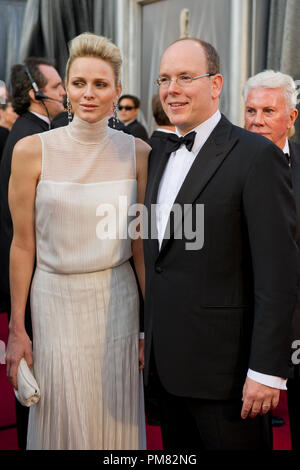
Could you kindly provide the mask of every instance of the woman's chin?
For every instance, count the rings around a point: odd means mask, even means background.
[[[85,121],[90,123],[94,123],[99,121],[107,117],[107,114],[100,114],[94,111],[88,111],[86,110],[82,111],[82,110],[78,113],[74,113],[81,119]]]

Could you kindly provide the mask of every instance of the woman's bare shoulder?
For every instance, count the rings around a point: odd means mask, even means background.
[[[36,153],[41,152],[42,145],[41,140],[39,136],[35,134],[36,135],[33,135],[27,136],[21,139],[15,144],[13,152],[19,154],[23,154],[24,152],[27,154]]]
[[[23,138],[18,141],[14,147],[13,151],[12,160],[12,172],[15,170],[22,171],[27,174],[33,172],[35,174],[39,174],[41,170],[42,148],[41,138],[37,135],[32,135]]]
[[[151,150],[151,148],[146,142],[139,138],[135,138],[136,153],[139,154],[141,154],[141,156],[147,157]]]

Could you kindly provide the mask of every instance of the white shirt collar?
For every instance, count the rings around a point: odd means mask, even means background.
[[[175,132],[168,129],[159,128],[159,126],[156,130],[155,128],[156,131],[168,133],[173,133],[171,134],[175,133]]]
[[[190,131],[190,132],[195,131],[196,133],[194,144],[192,150],[193,153],[196,154],[198,153],[200,149],[208,138],[211,133],[221,119],[221,114],[219,110],[219,108],[211,117]],[[183,137],[182,136],[178,131],[178,129],[176,129],[176,133],[179,137]]]
[[[283,153],[290,155],[288,154],[290,154],[289,147],[288,138],[286,138],[285,144],[283,150],[282,149]]]
[[[50,119],[46,116],[45,116],[33,111],[30,111],[31,113],[35,115],[42,120],[46,122],[49,126],[50,128]]]

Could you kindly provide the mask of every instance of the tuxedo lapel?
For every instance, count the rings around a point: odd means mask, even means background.
[[[201,193],[214,175],[237,141],[237,138],[231,138],[230,135],[232,128],[232,124],[223,116],[221,120],[211,134],[197,155],[186,177],[174,203],[181,205],[182,214],[184,214],[184,204],[193,204],[196,199]],[[168,245],[182,221],[178,219],[170,227],[170,218],[165,233],[169,234],[168,238],[164,238],[160,252],[162,254]]]

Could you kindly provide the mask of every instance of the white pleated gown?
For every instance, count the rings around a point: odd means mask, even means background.
[[[139,449],[145,447],[145,426],[138,367],[139,305],[136,281],[128,260],[131,255],[131,241],[128,235],[128,207],[136,202],[137,192],[134,138],[109,128],[106,119],[92,125],[75,117],[71,125],[39,134],[42,142],[42,175],[36,191],[36,232],[37,264],[31,288],[31,308],[32,312],[34,373],[41,390],[41,398],[38,404],[30,408],[27,449]]]

